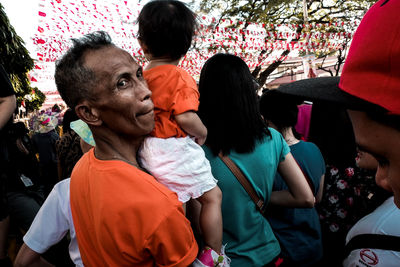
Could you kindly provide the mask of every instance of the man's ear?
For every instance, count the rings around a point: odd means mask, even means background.
[[[102,124],[102,120],[100,119],[98,110],[94,107],[93,107],[89,101],[85,100],[79,104],[75,107],[75,111],[77,115],[80,119],[88,124],[88,125],[99,126]]]

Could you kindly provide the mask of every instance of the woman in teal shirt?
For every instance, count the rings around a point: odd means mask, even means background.
[[[326,166],[322,155],[319,149],[315,144],[297,139],[297,135],[295,128],[298,116],[298,104],[301,104],[298,99],[289,95],[282,94],[277,90],[269,90],[262,95],[260,101],[260,111],[264,118],[270,126],[280,132],[289,146],[292,154],[312,185],[313,193],[318,203],[322,197],[324,177]],[[316,208],[278,208],[268,213],[268,220],[276,236],[279,240],[281,245],[282,255],[290,260],[290,265],[298,267],[323,266],[319,261],[322,259],[323,251],[320,220]],[[283,190],[287,189],[287,185],[279,174],[277,174],[274,183],[273,190]]]
[[[227,244],[226,253],[231,259],[231,266],[275,266],[279,261],[280,247],[267,220],[260,213],[245,190],[226,166],[217,156],[220,151],[231,158],[239,167],[253,186],[258,194],[269,204],[297,207],[313,207],[315,200],[305,178],[293,158],[287,145],[279,132],[265,126],[259,111],[254,80],[245,62],[238,57],[227,54],[217,54],[209,59],[202,68],[199,84],[200,98],[199,115],[208,130],[208,134],[204,151],[211,164],[212,171],[223,193],[222,209],[223,219],[223,242]],[[273,182],[277,169],[289,186],[289,190],[272,192]]]

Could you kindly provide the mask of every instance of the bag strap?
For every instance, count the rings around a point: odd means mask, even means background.
[[[218,156],[225,164],[231,171],[246,191],[250,197],[256,205],[257,209],[263,214],[264,214],[265,208],[263,199],[258,196],[255,190],[243,173],[238,167],[229,157],[230,156],[224,156],[221,151]]]
[[[396,251],[400,252],[400,237],[398,236],[387,235],[377,234],[361,234],[353,237],[346,245],[344,249],[344,258],[347,258],[350,253],[354,250],[363,248],[378,249]]]

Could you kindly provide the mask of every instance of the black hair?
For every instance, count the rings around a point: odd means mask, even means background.
[[[29,131],[24,123],[20,121],[10,124],[10,125],[8,128],[8,135],[14,139],[20,138],[27,134],[28,134]]]
[[[351,122],[345,107],[329,102],[322,101],[320,102],[314,102],[312,108],[308,141],[315,143],[320,149],[327,164],[332,165],[338,168],[345,168],[354,166],[356,154],[357,155],[355,138]]]
[[[278,131],[282,132],[286,129],[290,128],[294,128],[297,122],[298,116],[298,105],[302,103],[296,98],[289,95],[282,94],[276,90],[269,90],[264,92],[259,101],[260,107],[260,111],[263,116],[265,120],[269,120],[276,126]]]
[[[174,60],[176,60],[184,56],[187,52],[191,45],[192,39],[197,28],[197,23],[195,14],[180,1],[172,0],[156,0],[147,3],[142,9],[138,18],[138,37],[146,46],[152,56],[157,57],[168,57]]]
[[[236,56],[228,54],[216,54],[205,63],[201,71],[199,84],[200,102],[198,114],[208,130],[208,135],[206,140],[206,144],[216,156],[221,151],[226,154],[233,150],[239,153],[247,153],[253,151],[257,140],[262,140],[265,136],[270,134],[260,114],[257,99],[257,95],[254,86],[253,78],[248,67],[244,61]]]
[[[61,110],[60,106],[58,104],[54,104],[52,108],[52,112],[57,112],[58,114]]]
[[[70,123],[79,119],[80,118],[76,115],[75,111],[69,108],[64,114],[63,119],[62,126],[63,124],[63,131],[64,133],[70,131],[71,131],[70,124]]]
[[[84,66],[84,54],[90,50],[97,50],[109,46],[114,46],[108,33],[102,31],[98,31],[86,35],[78,39],[72,39],[73,45],[63,56],[61,59],[56,61],[55,80],[57,88],[62,98],[70,108],[74,109],[77,104],[83,99],[95,100],[97,98],[90,93],[92,88],[96,83],[95,73],[91,70],[85,67]]]

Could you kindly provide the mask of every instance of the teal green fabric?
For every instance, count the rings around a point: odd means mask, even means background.
[[[247,193],[228,168],[217,156],[212,154],[211,150],[207,147],[203,146],[207,158],[210,162],[213,175],[218,181],[218,185],[222,191],[223,195],[222,205],[223,225],[224,230],[223,235],[223,244],[227,244],[226,249],[226,254],[232,259],[231,267],[239,266],[238,267],[262,266],[272,261],[280,252],[280,246],[272,231],[271,227],[266,219],[260,213]],[[234,161],[247,177],[259,195],[263,197],[266,201],[269,201],[278,164],[283,160],[290,150],[280,133],[270,127],[271,137],[266,136],[262,142],[257,143],[255,150],[252,153],[240,154],[233,151],[228,156]]]
[[[280,242],[283,256],[292,260],[294,266],[299,267],[306,266],[310,266],[321,260],[323,252],[322,249],[321,228],[318,214],[315,208],[286,208],[280,207],[269,211],[268,218],[276,236]],[[316,196],[319,189],[321,177],[325,172],[325,163],[322,155],[318,147],[314,143],[300,141],[299,143],[290,146],[291,152],[293,156],[313,186],[314,190]],[[285,190],[289,189],[281,176],[277,173],[273,188],[274,191]]]

